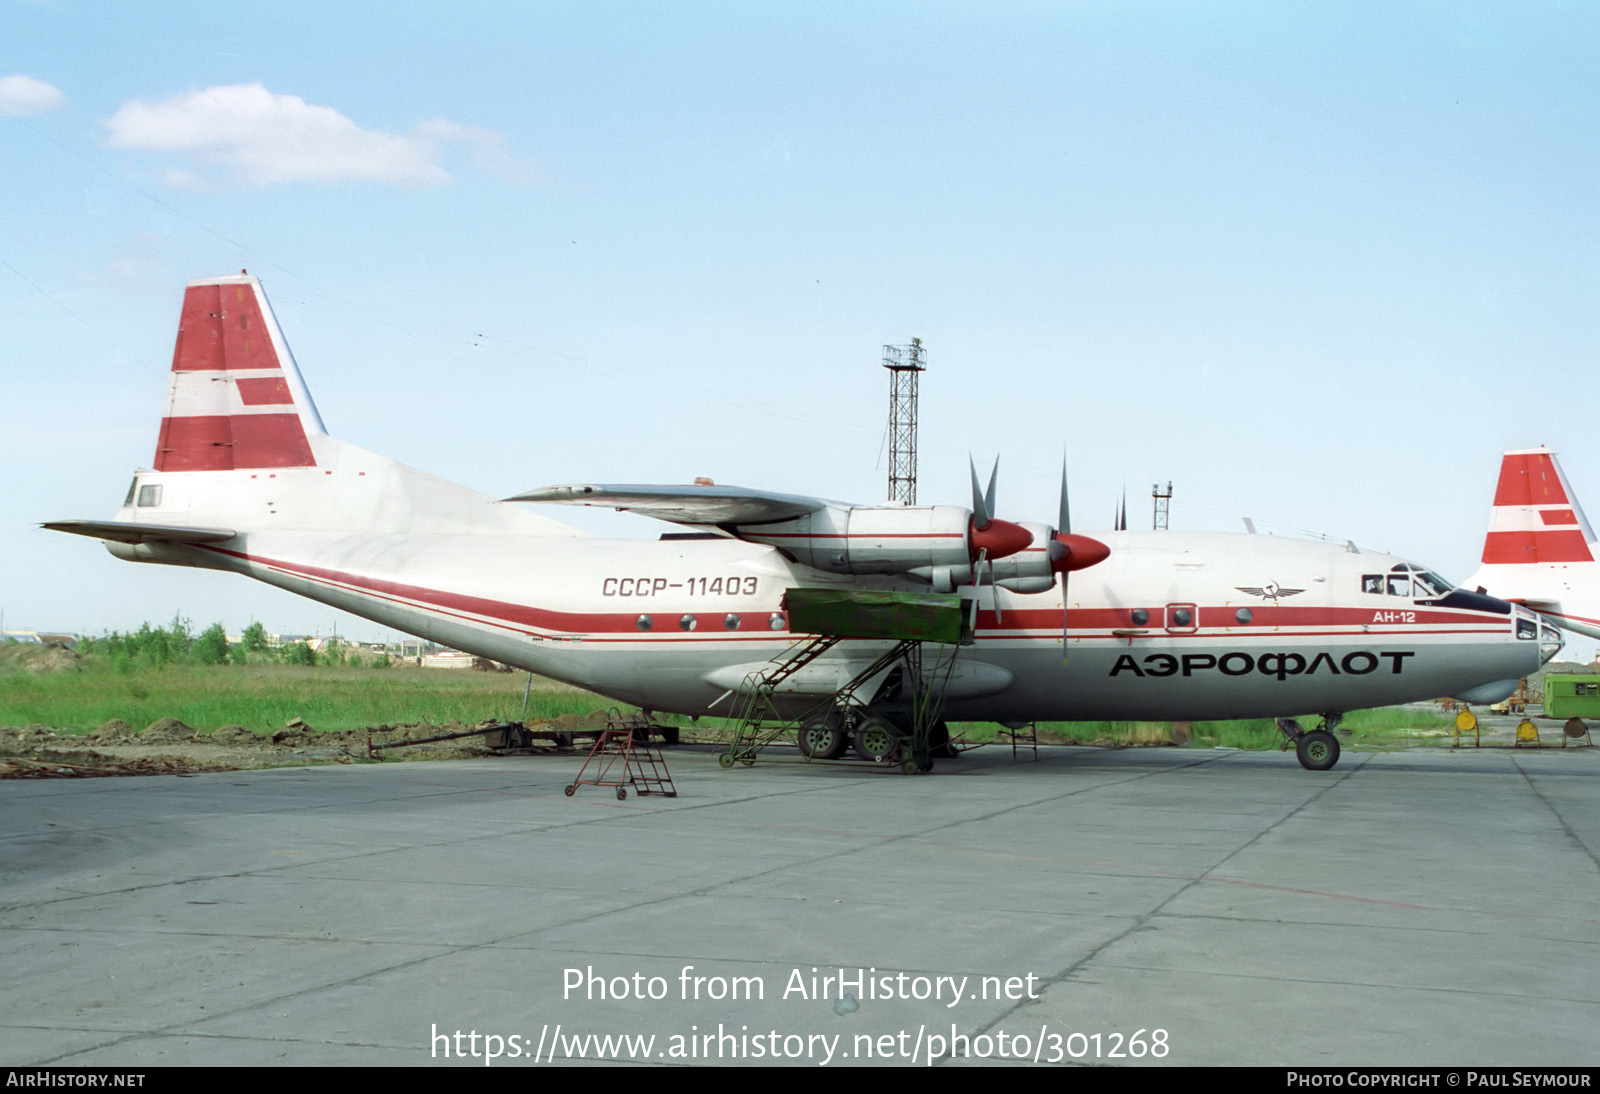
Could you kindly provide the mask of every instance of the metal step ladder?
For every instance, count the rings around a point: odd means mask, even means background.
[[[659,748],[652,740],[648,721],[637,717],[624,717],[614,708],[608,715],[606,727],[600,733],[573,782],[564,788],[564,793],[571,798],[580,785],[613,786],[618,800],[626,800],[628,786],[632,785],[638,795],[677,796],[675,785]],[[584,777],[592,768],[594,773],[588,778]]]

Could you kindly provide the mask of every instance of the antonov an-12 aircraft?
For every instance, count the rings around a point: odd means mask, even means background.
[[[1260,535],[1114,531],[1092,538],[1068,532],[1064,495],[1058,527],[1000,520],[974,478],[973,506],[861,506],[723,485],[565,485],[532,490],[506,501],[594,505],[635,511],[689,528],[654,541],[597,540],[542,514],[548,505],[506,504],[355,447],[328,434],[256,278],[244,275],[190,282],[184,297],[168,397],[151,470],[138,470],[113,521],[54,521],[45,527],[100,538],[117,558],[234,571],[415,635],[664,713],[729,714],[728,696],[806,636],[791,632],[783,601],[787,588],[959,592],[976,601],[972,642],[962,649],[944,691],[944,718],[967,721],[1278,719],[1306,767],[1326,770],[1339,758],[1333,727],[1346,710],[1451,696],[1482,703],[1499,700],[1560,647],[1560,635],[1525,608],[1464,590],[1401,558],[1340,545]],[[813,705],[874,660],[888,642],[843,641],[785,681],[784,702]],[[908,689],[861,690],[850,718],[891,720]],[[811,755],[828,755],[849,725],[814,727],[801,744]],[[1322,715],[1323,729],[1302,731],[1297,715]]]

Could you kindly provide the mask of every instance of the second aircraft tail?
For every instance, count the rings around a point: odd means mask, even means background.
[[[1511,451],[1504,454],[1479,569],[1464,585],[1499,597],[1521,602],[1545,614],[1560,626],[1600,638],[1600,547],[1592,530],[1554,455],[1546,448]]]

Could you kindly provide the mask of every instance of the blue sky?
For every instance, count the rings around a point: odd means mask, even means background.
[[[247,269],[261,276],[331,432],[494,495],[565,481],[720,481],[871,502],[885,495],[883,344],[925,340],[919,501],[965,503],[968,451],[982,464],[1000,454],[1002,516],[1051,521],[1063,448],[1071,465],[1077,530],[1107,526],[1124,485],[1134,526],[1149,521],[1151,483],[1174,481],[1173,527],[1324,534],[1411,556],[1458,579],[1474,570],[1501,450],[1548,443],[1581,493],[1600,506],[1600,465],[1586,392],[1600,345],[1596,303],[1600,202],[1600,10],[1588,3],[657,3],[128,5],[0,0],[0,347],[10,467],[0,498],[0,602],[6,626],[98,631],[171,617],[327,632],[334,612],[230,577],[119,564],[94,544],[37,530],[39,520],[111,515],[134,468],[150,463],[184,281]],[[649,537],[659,528],[636,517],[555,513],[596,530]],[[344,617],[341,632],[382,634]]]

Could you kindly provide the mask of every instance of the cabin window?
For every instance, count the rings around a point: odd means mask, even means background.
[[[1130,618],[1132,623],[1137,626],[1143,626],[1149,623],[1150,616],[1147,610],[1141,608],[1132,610],[1130,614]]]
[[[1254,616],[1250,608],[1241,608],[1236,611],[1235,616],[1237,622],[1241,624],[1248,624],[1252,622]]]

